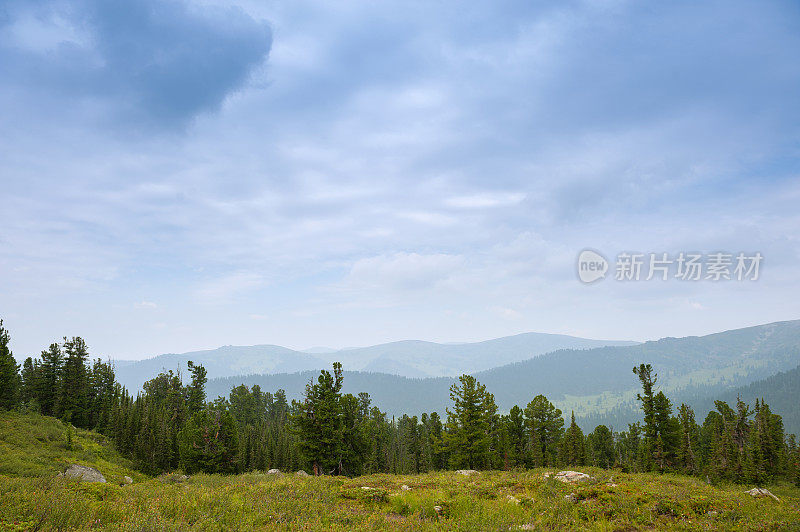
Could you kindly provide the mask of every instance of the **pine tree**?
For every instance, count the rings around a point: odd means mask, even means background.
[[[37,395],[42,414],[52,416],[56,414],[61,385],[61,376],[64,361],[61,346],[57,343],[52,343],[47,351],[42,351],[39,372]]]
[[[191,417],[179,435],[180,445],[180,463],[184,470],[188,472],[200,471],[210,473],[233,473],[237,471],[238,461],[238,436],[234,418],[225,408],[218,404],[211,407],[200,410]]]
[[[451,467],[472,469],[491,467],[491,436],[495,414],[497,409],[493,395],[487,392],[485,386],[469,375],[462,375],[459,379],[459,384],[453,384],[450,389],[450,396],[453,403],[453,409],[447,409],[448,417],[444,441],[449,453]]]
[[[538,467],[550,466],[555,464],[558,454],[559,443],[564,433],[564,421],[561,410],[557,408],[543,395],[538,395],[528,404],[524,411],[526,426],[531,452],[531,465]]]
[[[571,422],[569,427],[566,431],[562,440],[561,445],[560,459],[563,464],[571,466],[579,466],[585,464],[585,439],[582,431],[575,421],[574,410],[571,415]]]
[[[342,445],[342,421],[339,402],[342,383],[342,370],[340,362],[335,362],[333,366],[334,374],[322,369],[316,383],[309,383],[306,388],[304,401],[298,405],[298,411],[292,418],[299,440],[301,451],[309,463],[314,474],[318,475],[328,472],[341,472],[340,456]]]
[[[607,469],[613,466],[615,462],[614,437],[611,430],[606,426],[601,424],[596,427],[593,432],[588,435],[586,439],[587,443],[587,454],[590,458],[591,465]]]
[[[507,447],[506,468],[514,467],[525,466],[528,461],[526,439],[526,431],[524,411],[519,406],[515,405],[511,409],[508,416],[506,416],[504,421],[505,431],[508,440]]]
[[[66,354],[63,371],[60,404],[60,417],[78,427],[89,428],[89,380],[86,365],[88,357],[88,350],[84,341],[79,337],[75,337],[70,340],[64,339],[64,350]]]
[[[201,365],[195,365],[192,361],[188,361],[188,368],[191,374],[191,383],[187,389],[187,405],[189,416],[203,409],[206,400],[205,385],[207,382],[207,370]]]
[[[22,369],[20,373],[21,381],[19,398],[20,402],[26,409],[34,411],[39,411],[37,396],[39,365],[32,357],[27,357],[22,364]]]
[[[654,460],[660,471],[672,468],[676,462],[680,444],[680,425],[677,419],[672,416],[672,407],[671,402],[662,391],[655,395],[653,402],[654,414],[654,425],[656,436],[656,442],[652,449]]]
[[[696,455],[700,433],[699,427],[695,421],[695,415],[693,410],[685,404],[681,404],[678,417],[680,426],[680,445],[678,455],[678,464],[682,471],[688,474],[695,474],[698,470],[698,459]]]
[[[642,393],[637,395],[637,400],[641,402],[641,406],[644,416],[644,424],[642,445],[643,449],[643,455],[645,459],[644,468],[648,470],[654,466],[652,458],[653,452],[656,446],[657,432],[655,420],[654,387],[657,381],[657,374],[654,373],[651,364],[640,364],[640,366],[633,368],[633,373],[637,375],[642,386]]]
[[[9,410],[17,407],[19,403],[19,392],[20,384],[19,367],[9,347],[10,337],[8,330],[4,328],[2,319],[0,321],[0,409],[5,409]]]

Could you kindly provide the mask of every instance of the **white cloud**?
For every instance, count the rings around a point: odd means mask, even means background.
[[[154,309],[158,307],[158,306],[155,302],[147,301],[141,301],[134,304],[134,308],[141,309]]]
[[[231,301],[239,296],[250,293],[262,288],[266,285],[265,279],[259,274],[248,272],[237,272],[208,280],[202,283],[195,291],[196,297],[202,302],[211,304],[226,303]]]
[[[445,205],[452,207],[468,209],[475,209],[496,207],[517,204],[523,201],[526,196],[524,193],[495,193],[489,192],[478,194],[452,197],[445,200]]]
[[[345,280],[343,285],[351,290],[388,290],[397,291],[430,289],[454,275],[465,264],[462,256],[447,254],[425,254],[401,252],[389,255],[383,255],[360,259],[353,264]]]

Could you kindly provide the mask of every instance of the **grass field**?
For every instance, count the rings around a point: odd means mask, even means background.
[[[698,479],[683,476],[632,474],[586,468],[596,481],[571,486],[543,476],[544,470],[489,472],[466,476],[448,472],[404,476],[374,475],[350,479],[339,477],[303,478],[292,475],[245,474],[236,476],[196,475],[182,481],[173,476],[149,478],[132,471],[101,437],[80,431],[73,440],[75,449],[63,448],[65,426],[53,419],[4,413],[0,417],[0,530],[112,529],[117,530],[240,530],[263,529],[286,530],[540,530],[551,529],[574,530],[800,530],[800,489],[787,485],[768,486],[781,502],[767,498],[755,499],[743,492],[751,486],[711,486]],[[110,482],[106,484],[88,484],[54,477],[70,463],[80,463],[98,468]],[[125,473],[136,480],[131,486],[118,485]]]

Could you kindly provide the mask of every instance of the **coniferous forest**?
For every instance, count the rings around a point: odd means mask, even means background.
[[[594,466],[632,472],[674,472],[698,476],[709,481],[761,483],[782,479],[800,484],[800,451],[795,435],[785,434],[782,421],[764,401],[756,400],[755,404],[716,402],[715,409],[701,418],[685,404],[676,405],[659,389],[656,369],[645,363],[633,368],[631,378],[639,380],[642,419],[619,432],[601,424],[585,435],[572,416],[560,411],[547,398],[532,391],[530,402],[500,414],[491,392],[471,375],[463,375],[450,389],[452,404],[445,412],[390,418],[365,394],[342,394],[342,366],[338,363],[307,384],[303,400],[288,402],[284,390],[268,391],[242,385],[232,389],[228,396],[209,400],[205,393],[206,371],[202,366],[188,363],[186,385],[182,375],[169,371],[145,383],[135,398],[115,380],[113,365],[98,359],[91,361],[86,342],[78,336],[52,344],[37,358],[28,357],[20,368],[9,349],[9,332],[0,324],[0,408],[40,413],[62,419],[77,428],[92,429],[111,438],[119,451],[149,475],[180,469],[187,472],[235,473],[274,469],[352,476],[382,472],[406,474],[452,469],[498,469]]]

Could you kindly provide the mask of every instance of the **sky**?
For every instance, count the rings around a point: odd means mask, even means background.
[[[472,341],[531,331],[634,341],[699,334],[800,317],[800,60],[800,5],[793,1],[642,2],[609,0],[536,2],[354,1],[5,0],[0,7],[0,309],[16,358],[34,355],[64,336],[82,336],[95,357],[136,358],[229,345],[276,344],[294,348],[360,346],[395,340]],[[762,253],[759,276],[756,281],[616,281],[612,275],[620,252],[677,253]],[[584,284],[576,277],[576,256],[587,247],[609,258],[611,273],[596,283]]]

